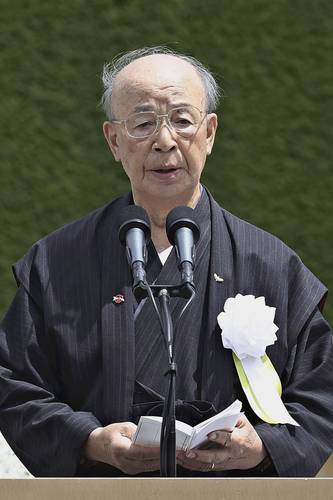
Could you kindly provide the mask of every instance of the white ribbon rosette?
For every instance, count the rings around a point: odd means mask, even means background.
[[[261,419],[271,424],[282,423],[288,423],[294,425],[299,425],[289,414],[280,397],[282,390],[279,377],[265,352],[268,345],[272,345],[277,339],[275,334],[278,328],[274,323],[274,319],[276,308],[267,306],[264,297],[255,298],[255,296],[237,294],[235,298],[228,298],[225,303],[223,312],[218,315],[217,320],[221,330],[222,342],[225,348],[232,349],[236,368],[242,387],[253,410]]]

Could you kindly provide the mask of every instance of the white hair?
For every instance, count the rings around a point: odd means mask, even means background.
[[[104,90],[101,100],[101,105],[109,121],[113,118],[111,108],[112,95],[115,78],[122,69],[135,60],[147,56],[157,54],[165,54],[174,56],[191,64],[201,78],[204,88],[206,96],[206,111],[210,113],[215,111],[218,105],[220,94],[219,86],[211,72],[199,61],[194,57],[185,55],[172,50],[164,46],[156,46],[152,47],[145,47],[128,52],[116,57],[111,63],[106,63],[103,68],[102,79]]]

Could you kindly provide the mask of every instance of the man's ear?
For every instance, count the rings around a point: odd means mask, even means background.
[[[108,121],[103,122],[103,131],[105,138],[114,157],[115,161],[120,161],[119,146],[118,142],[119,138],[119,134],[116,125]]]
[[[215,113],[211,113],[207,115],[207,136],[206,140],[207,150],[207,155],[211,155],[210,154],[212,150],[215,138],[215,136],[218,124],[218,119],[216,114]]]

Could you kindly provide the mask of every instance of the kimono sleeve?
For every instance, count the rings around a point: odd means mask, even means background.
[[[264,423],[259,423],[255,427],[265,446],[278,475],[295,477],[315,475],[332,452],[333,446],[333,353],[331,329],[317,307],[304,327],[291,351],[282,382],[283,386],[282,398],[288,410],[292,416],[301,425],[297,427],[290,425],[271,425]]]
[[[74,476],[80,460],[81,449],[90,432],[101,425],[97,418],[90,412],[75,411],[68,405],[61,401],[61,391],[57,375],[56,359],[52,347],[52,340],[44,329],[43,318],[42,298],[37,276],[26,260],[15,270],[22,269],[23,265],[31,270],[29,284],[24,280],[25,272],[15,273],[19,287],[15,297],[1,325],[0,332],[0,427],[4,436],[15,453],[31,473],[36,476]]]

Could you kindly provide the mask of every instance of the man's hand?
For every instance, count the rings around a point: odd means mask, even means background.
[[[130,475],[135,475],[139,473],[159,470],[160,466],[159,455],[159,447],[145,447],[135,445],[131,447],[132,439],[136,429],[136,424],[129,422],[111,424],[105,427],[101,427],[94,430],[89,436],[84,448],[84,457],[89,460],[103,462],[113,466]]]
[[[242,416],[232,432],[222,431],[213,432],[208,435],[208,439],[219,446],[205,450],[194,449],[187,452],[177,452],[177,462],[182,466],[190,470],[203,471],[216,471],[238,469],[249,469],[258,465],[265,457],[267,453],[261,440],[254,428],[245,416]]]

